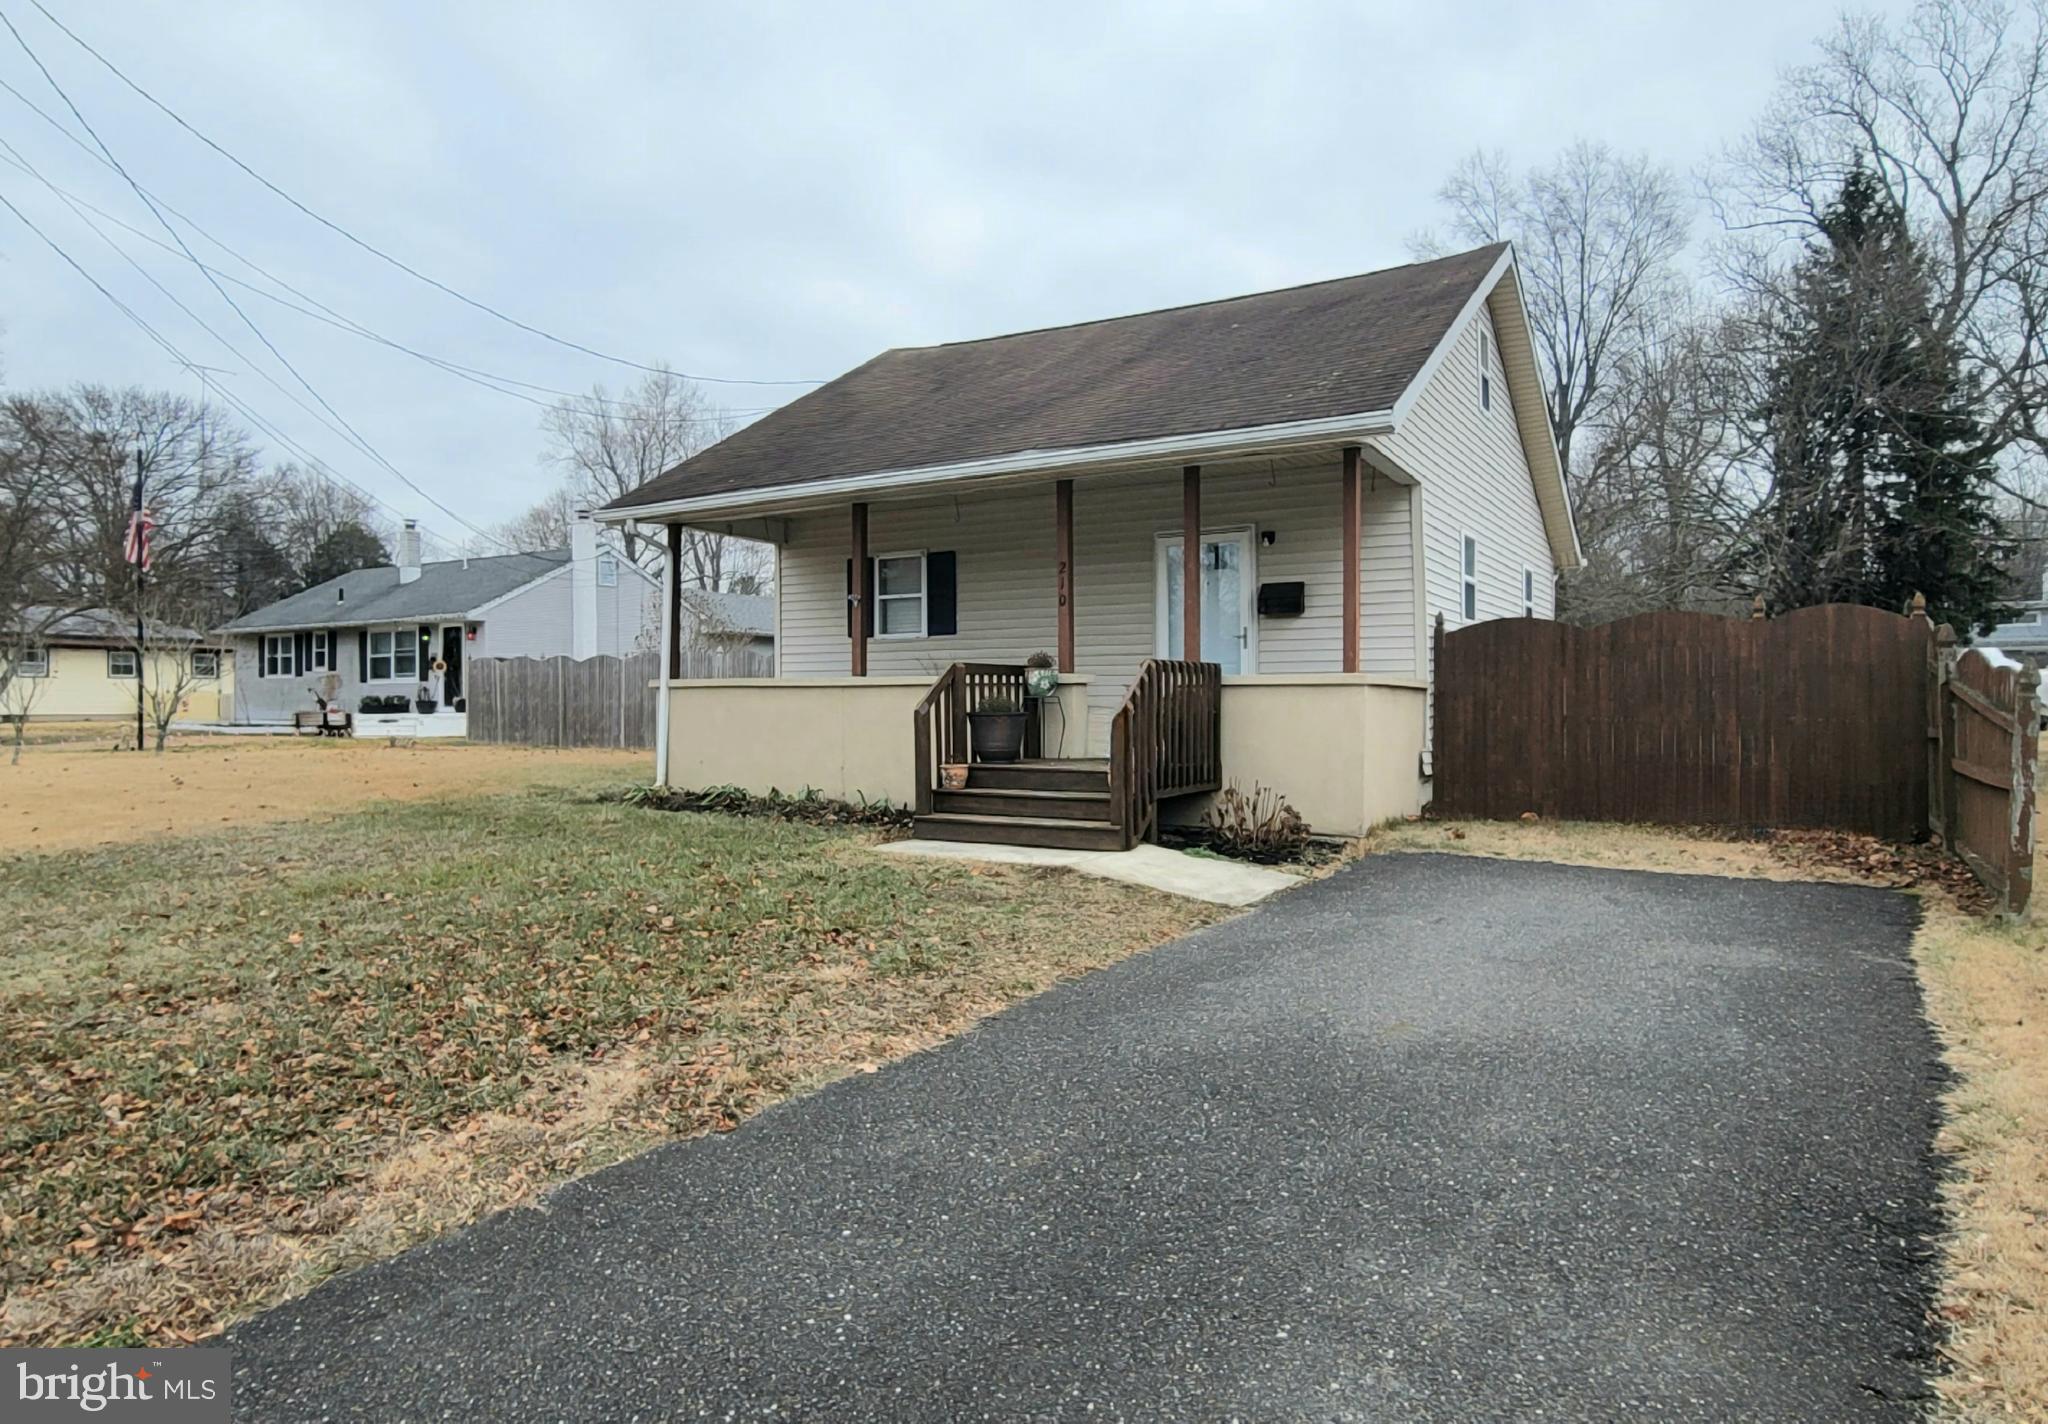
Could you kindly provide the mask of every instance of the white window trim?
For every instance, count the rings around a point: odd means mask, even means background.
[[[133,678],[139,678],[139,658],[134,649],[111,648],[107,650],[107,676],[111,679],[127,680]],[[131,670],[127,672],[116,672],[114,666],[116,658],[127,659],[131,666]]]
[[[929,625],[929,567],[926,549],[881,552],[872,555],[874,593],[873,632],[870,636],[877,640],[900,641],[927,637]],[[881,590],[880,564],[887,560],[914,559],[918,561],[920,570],[918,594],[884,595]],[[915,597],[919,610],[918,631],[890,633],[883,632],[882,606],[886,602],[903,602]]]
[[[1523,616],[1533,618],[1537,616],[1537,607],[1536,588],[1537,572],[1533,565],[1525,565],[1523,571]]]
[[[599,555],[595,563],[596,586],[605,587],[616,587],[619,580],[619,559],[617,555],[607,553]]]
[[[217,650],[199,649],[192,652],[192,676],[198,680],[215,680],[219,679],[220,654]],[[201,672],[201,659],[210,661],[212,670]]]
[[[1459,548],[1459,624],[1465,626],[1480,621],[1478,592],[1479,542],[1477,534],[1461,530]],[[1471,569],[1467,571],[1465,554],[1469,545],[1471,553]]]
[[[1260,546],[1257,525],[1206,527],[1200,533],[1204,541],[1228,537],[1241,539],[1245,548],[1245,568],[1241,594],[1241,621],[1244,637],[1240,676],[1255,674],[1258,666],[1259,619],[1257,614],[1258,556]],[[1165,547],[1181,545],[1186,537],[1183,529],[1158,532],[1155,536],[1155,656],[1167,660],[1181,660],[1185,648],[1166,646],[1169,624],[1168,574]]]
[[[366,635],[370,641],[367,657],[368,683],[405,683],[416,684],[421,680],[418,665],[419,643],[417,625],[389,625],[369,629]],[[410,650],[415,666],[410,672],[401,672],[399,666],[399,653]],[[375,641],[379,636],[391,638],[390,651],[381,655],[375,651]],[[384,675],[378,675],[377,666],[381,656],[387,665]]]
[[[15,662],[14,677],[40,679],[50,677],[50,649],[46,646],[24,649]]]
[[[264,635],[259,655],[259,675],[265,677],[286,677],[294,675],[295,643],[294,635],[290,633]],[[282,653],[273,655],[272,644],[282,645]]]
[[[312,630],[309,639],[309,657],[307,671],[335,671],[334,636],[332,630]]]

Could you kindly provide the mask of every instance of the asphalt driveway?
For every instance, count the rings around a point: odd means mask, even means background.
[[[733,1134],[664,1148],[567,1187],[549,1201],[344,1278],[235,1330],[237,1417],[253,1419],[1435,1419],[1908,1417],[1927,1391],[1939,1069],[1906,953],[1916,909],[1886,892],[1421,856],[1375,858],[1238,919],[1029,1001],[936,1051],[768,1112]]]

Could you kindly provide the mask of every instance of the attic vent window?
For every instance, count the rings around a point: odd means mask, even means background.
[[[611,587],[617,585],[619,569],[618,559],[612,555],[603,555],[596,562],[596,581],[600,586]]]
[[[345,601],[345,588],[341,587],[337,587],[336,594],[337,603]]]
[[[1479,399],[1482,410],[1490,410],[1491,380],[1491,347],[1490,334],[1483,326],[1479,333]]]

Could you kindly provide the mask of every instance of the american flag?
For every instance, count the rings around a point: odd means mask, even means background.
[[[145,573],[152,569],[150,537],[157,524],[148,510],[142,506],[140,483],[138,479],[129,523],[124,544],[124,558],[127,563],[138,564]]]

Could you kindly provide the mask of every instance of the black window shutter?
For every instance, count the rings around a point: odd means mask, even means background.
[[[256,637],[255,660],[256,674],[259,679],[267,676],[266,665],[266,656],[268,640],[268,635],[259,633]]]
[[[927,633],[932,636],[946,636],[957,634],[957,605],[956,554],[951,551],[929,553],[926,560],[927,594]]]
[[[369,682],[368,659],[368,628],[357,629],[359,683]]]
[[[311,635],[307,632],[299,632],[294,635],[294,652],[293,675],[303,674],[308,668],[310,661],[310,649]]]
[[[416,678],[422,685],[426,682],[431,661],[431,649],[433,634],[432,625],[418,625],[419,653],[416,663]]]

